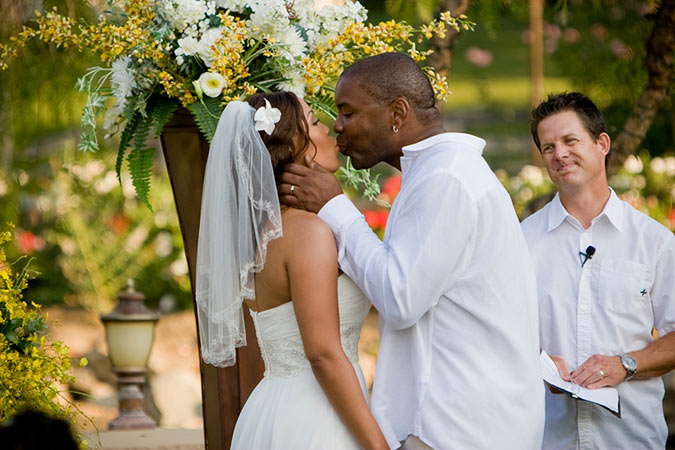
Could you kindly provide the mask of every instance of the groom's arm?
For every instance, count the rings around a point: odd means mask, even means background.
[[[437,304],[442,294],[451,288],[465,264],[472,249],[468,245],[477,215],[474,203],[470,195],[457,179],[445,173],[428,175],[418,186],[411,186],[397,198],[397,212],[389,218],[386,242],[380,241],[364,220],[363,216],[349,200],[343,195],[334,198],[319,211],[319,215],[333,230],[338,246],[338,257],[341,267],[364,291],[384,318],[388,326],[397,329],[408,328],[418,321],[428,310]]]

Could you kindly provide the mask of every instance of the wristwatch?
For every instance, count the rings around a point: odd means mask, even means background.
[[[625,354],[621,354],[620,356],[622,366],[623,366],[627,373],[624,381],[630,380],[636,374],[637,370],[637,364],[634,358],[630,356]]]

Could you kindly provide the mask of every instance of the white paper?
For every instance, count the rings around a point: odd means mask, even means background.
[[[545,351],[541,351],[540,358],[543,379],[551,385],[572,395],[573,397],[595,403],[605,407],[616,414],[620,414],[619,397],[617,389],[612,387],[608,387],[593,389],[588,389],[562,379],[554,362]]]

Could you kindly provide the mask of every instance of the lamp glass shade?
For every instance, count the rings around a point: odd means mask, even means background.
[[[109,351],[109,355],[113,368],[120,370],[124,370],[144,368],[147,364],[153,341],[153,337],[155,321],[133,321],[129,322],[117,321],[111,321],[106,323],[106,332]]]

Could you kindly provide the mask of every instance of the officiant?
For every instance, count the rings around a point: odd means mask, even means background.
[[[567,93],[550,96],[532,111],[531,131],[548,173],[559,190],[553,200],[521,224],[535,263],[538,287],[541,348],[552,356],[563,379],[590,389],[611,386],[617,388],[620,398],[620,418],[599,406],[550,389],[546,397],[546,420],[543,449],[609,449],[664,448],[668,432],[662,409],[664,386],[660,376],[675,368],[675,238],[669,230],[620,199],[608,185],[605,169],[611,142],[601,113],[592,101],[581,93]]]

